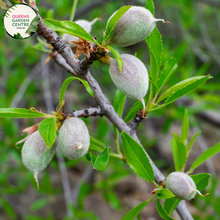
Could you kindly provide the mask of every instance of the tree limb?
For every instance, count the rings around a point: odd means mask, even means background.
[[[86,80],[89,84],[95,95],[95,99],[101,108],[106,111],[106,115],[109,120],[117,127],[120,132],[124,131],[130,135],[139,143],[140,143],[135,133],[131,129],[122,119],[116,112],[103,93],[97,81],[93,78],[88,69],[84,69],[85,61],[81,62],[77,59],[75,59],[74,55],[70,47],[53,31],[46,27],[41,18],[37,32],[40,35],[47,40],[47,43],[51,44],[56,51],[61,54],[66,61],[68,65],[72,67],[73,70],[79,78]],[[181,218],[185,220],[186,219],[190,220],[193,219],[191,215],[185,205],[184,201],[179,204],[177,208],[177,212],[181,213]],[[155,176],[155,181],[159,184],[166,179],[164,176],[156,166],[152,160],[146,152],[149,159],[153,168]]]

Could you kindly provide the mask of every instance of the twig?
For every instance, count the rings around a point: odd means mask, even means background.
[[[220,127],[220,113],[209,110],[208,111],[197,113],[197,117],[198,115],[199,117],[204,119],[213,124],[219,127]]]
[[[16,108],[21,100],[28,87],[32,81],[37,75],[41,70],[41,65],[39,64],[37,64],[28,75],[22,83],[19,88],[12,101],[11,100],[10,108]]]
[[[60,170],[62,183],[63,187],[66,206],[68,216],[70,216],[72,212],[70,212],[69,208],[69,204],[73,203],[72,202],[71,191],[71,189],[67,172],[64,159],[62,154],[60,151],[59,147],[58,145],[56,154],[58,161],[59,168]],[[44,67],[42,73],[42,77],[44,94],[45,102],[47,107],[47,111],[51,113],[54,109],[53,105],[52,96],[50,88],[49,81],[48,76],[49,78],[49,71],[48,73],[49,68],[47,64],[46,66],[44,63],[45,57],[42,57],[41,64],[42,62],[42,67],[44,64]]]
[[[106,115],[109,120],[117,127],[120,132],[124,131],[132,136],[136,141],[140,143],[135,133],[131,132],[130,128],[115,111],[113,107],[109,102],[106,97],[103,93],[97,81],[93,78],[88,69],[84,69],[84,63],[80,62],[80,61],[75,59],[72,51],[70,48],[56,33],[45,26],[41,18],[40,17],[40,21],[38,29],[38,34],[45,38],[47,42],[51,44],[55,50],[59,52],[64,58],[66,61],[72,68],[77,75],[79,77],[87,81],[89,84],[95,95],[95,99],[102,109],[106,111]],[[153,162],[152,160],[146,152],[149,159],[153,168],[155,176],[155,180],[159,185],[165,179],[164,175],[160,171]],[[190,220],[193,219],[189,212],[185,207],[185,203],[183,202],[178,206],[177,211],[182,214],[182,219],[186,219]],[[183,217],[186,216],[187,218]]]
[[[100,109],[102,108],[98,106],[94,108],[90,108],[77,111],[73,110],[72,113],[68,114],[72,117],[84,117],[86,118],[92,116],[101,116],[101,117],[106,114],[106,111],[102,109]]]
[[[81,184],[84,182],[88,182],[92,177],[95,171],[96,170],[94,170],[92,165],[90,165],[86,170],[80,180],[78,181],[73,190],[72,193],[73,202],[76,207],[78,207],[78,198]]]
[[[54,51],[50,54],[52,54],[54,61],[62,67],[68,71],[66,72],[70,72],[72,75],[76,76],[76,75],[72,68],[67,64],[65,59],[56,51]]]

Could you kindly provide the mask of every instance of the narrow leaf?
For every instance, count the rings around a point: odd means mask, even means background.
[[[41,112],[38,112],[26,109],[18,108],[0,108],[0,118],[32,118],[43,117],[48,116],[48,115]]]
[[[150,52],[150,53],[151,73],[152,74],[150,74],[153,81],[154,82],[156,83],[158,79],[162,56],[163,46],[162,38],[160,34],[160,33],[157,28],[154,28],[154,29],[151,34],[146,38],[147,42]]]
[[[31,34],[31,32],[36,32],[38,28],[39,23],[39,19],[37,14],[35,17],[31,22],[28,28],[25,33],[27,33]]]
[[[91,136],[90,137],[90,144],[89,148],[92,150],[93,150],[100,152],[104,152],[102,151],[106,149],[106,148],[104,144],[105,143],[103,143],[96,139]]]
[[[137,218],[137,216],[143,209],[155,196],[153,196],[148,200],[146,201],[141,203],[127,213],[121,220],[133,220],[136,216]]]
[[[93,37],[88,33],[79,25],[73,22],[69,21],[59,21],[51,19],[43,19],[44,22],[46,26],[55,31],[57,31],[63,33],[64,33],[78,37],[78,38],[93,42],[99,46],[102,46],[96,41],[95,41]]]
[[[219,143],[212,147],[208,149],[199,156],[194,162],[190,169],[187,173],[190,173],[196,168],[203,163],[208,159],[216,154],[220,151],[220,141]]]
[[[107,24],[105,32],[104,39],[103,39],[106,44],[108,40],[113,36],[114,32],[114,28],[117,23],[122,16],[123,16],[126,11],[130,9],[131,6],[124,6],[122,7],[112,16],[110,20]]]
[[[174,137],[175,138],[171,140],[171,146],[173,154],[174,162],[175,166],[175,170],[177,171],[181,171],[179,170],[185,165],[186,161],[186,148],[184,144],[177,138],[178,136],[173,133]]]
[[[167,189],[160,189],[156,191],[157,197],[160,199],[168,199],[176,196],[169,190]]]
[[[176,84],[170,88],[160,96],[156,103],[158,103],[166,98],[167,98],[165,102],[166,105],[174,101],[184,95],[190,92],[207,81],[210,77],[209,75],[205,76],[197,76],[189,78],[180,82]]]
[[[187,147],[187,155],[189,155],[191,149],[197,137],[201,132],[202,131],[199,131],[195,134],[194,135],[191,139]]]
[[[50,148],[53,144],[55,142],[56,136],[56,122],[55,118],[46,118],[48,119],[44,119],[39,125],[38,129],[40,134],[44,140],[48,148]]]
[[[101,170],[105,168],[107,166],[109,159],[109,153],[111,152],[111,148],[107,148],[107,149],[103,151],[100,155],[96,156],[90,153],[87,154],[87,158],[88,156],[91,160],[93,165],[93,168],[97,170]]]
[[[154,6],[154,4],[152,0],[147,0],[146,3],[146,9],[148,9],[153,15],[154,16],[155,16],[155,12],[153,11],[155,11]]]
[[[135,116],[138,110],[139,111],[141,109],[143,109],[143,105],[141,101],[137,101],[132,107],[129,111],[124,120],[126,122],[127,122],[133,119]]]
[[[90,87],[87,81],[81,79],[76,77],[70,77],[66,79],[63,83],[60,91],[59,100],[59,105],[62,106],[62,102],[64,98],[64,97],[67,87],[71,81],[76,79],[82,82],[84,85],[87,91],[90,95],[94,97],[94,93]]]
[[[176,208],[179,203],[181,200],[176,198],[169,198],[171,199],[166,199],[164,204],[164,208],[168,214],[169,215],[171,215]]]
[[[188,111],[189,110],[185,109],[183,120],[181,132],[181,139],[184,144],[187,145],[188,138],[189,122],[189,118]]]
[[[159,80],[158,81],[158,92],[160,91],[162,87],[170,78],[178,66],[176,62],[176,59],[173,57],[171,57],[166,63],[163,71],[160,76]]]
[[[196,185],[197,190],[201,191],[205,189],[208,186],[211,175],[208,173],[202,173],[200,174],[190,175],[191,179],[192,178]]]
[[[108,48],[112,53],[116,59],[119,67],[119,71],[121,74],[123,67],[123,61],[120,54],[117,50],[110,46],[106,46],[106,48]]]
[[[168,220],[176,220],[172,218],[171,218],[166,211],[162,206],[159,199],[157,201],[157,209],[159,214],[163,219]]]
[[[142,146],[140,145],[131,137],[125,132],[124,131],[121,133],[121,137],[123,141],[124,152],[126,160],[126,161],[131,168],[141,177],[149,181],[153,182],[154,180],[154,172],[146,153]]]

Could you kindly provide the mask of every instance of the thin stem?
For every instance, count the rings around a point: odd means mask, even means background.
[[[122,160],[123,160],[123,155],[121,155],[114,153],[110,153],[109,156],[112,157]]]
[[[119,141],[117,136],[115,139],[115,141],[117,152],[119,155],[123,155],[122,154],[120,150],[120,146]]]
[[[73,21],[75,16],[75,13],[78,2],[78,0],[74,0],[73,3],[73,4],[70,17],[69,21]]]
[[[153,183],[157,188],[161,188],[160,187],[154,180]]]

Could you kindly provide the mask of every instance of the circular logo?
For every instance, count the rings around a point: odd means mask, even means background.
[[[8,8],[8,9],[5,13],[3,19],[4,27],[8,35],[16,39],[24,39],[28,38],[33,35],[36,31],[38,27],[39,21],[38,15],[37,14],[33,8],[25,4],[15,4]]]

